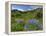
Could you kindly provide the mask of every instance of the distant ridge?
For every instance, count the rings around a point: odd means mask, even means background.
[[[36,10],[44,10],[41,8],[35,8],[37,9],[29,10],[25,10],[23,11],[16,9],[10,11],[14,12],[24,12]]]

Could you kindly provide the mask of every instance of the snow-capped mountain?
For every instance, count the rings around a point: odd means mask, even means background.
[[[34,5],[12,5],[12,6],[11,10],[15,10],[24,11],[28,11],[33,10],[38,8],[42,8],[42,6]]]

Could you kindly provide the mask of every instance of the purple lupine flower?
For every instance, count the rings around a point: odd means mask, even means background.
[[[28,23],[34,24],[38,23],[38,20],[34,19],[32,19],[28,21],[30,22]]]
[[[19,23],[25,22],[21,19],[17,20],[18,24]]]

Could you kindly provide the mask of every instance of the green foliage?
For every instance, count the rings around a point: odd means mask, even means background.
[[[22,25],[24,24],[17,24],[16,27],[16,31],[23,31],[24,26]]]
[[[38,27],[36,26],[38,25],[30,24],[29,26],[29,30],[37,30]]]

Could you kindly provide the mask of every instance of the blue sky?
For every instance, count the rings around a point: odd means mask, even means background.
[[[16,4],[12,4],[11,6],[11,10],[17,9],[21,11],[32,10],[37,8],[41,8],[43,6],[37,5],[22,5]]]

